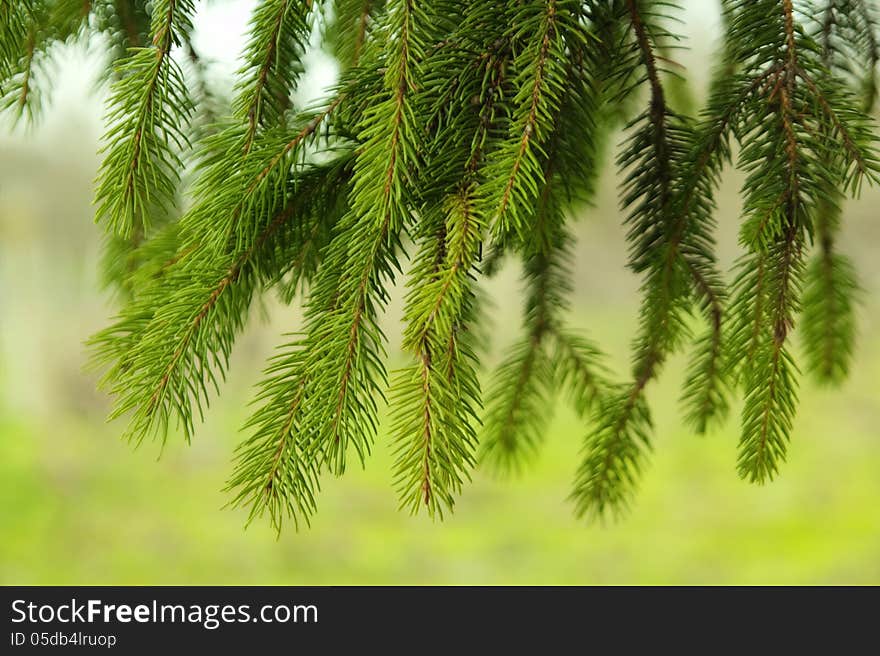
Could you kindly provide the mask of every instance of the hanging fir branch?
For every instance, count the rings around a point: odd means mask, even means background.
[[[855,269],[848,257],[836,251],[835,241],[840,222],[841,206],[833,194],[829,199],[823,199],[816,206],[816,229],[819,251],[813,257],[806,270],[803,297],[803,338],[807,360],[807,368],[819,381],[832,384],[840,384],[847,378],[855,349],[856,325],[856,302],[861,288],[858,282]]]
[[[474,356],[466,335],[473,312],[472,272],[479,253],[486,222],[476,213],[472,192],[463,190],[448,199],[436,230],[424,236],[424,244],[411,272],[411,285],[405,318],[408,324],[403,346],[414,354],[416,364],[399,372],[390,397],[397,411],[394,431],[397,436],[397,460],[395,471],[402,504],[415,510],[422,504],[433,515],[453,506],[455,498],[475,461],[474,454],[476,435],[474,427],[480,402],[478,381],[473,364]]]
[[[182,44],[184,35],[192,29],[191,18],[194,8],[192,0],[160,0],[152,6],[151,41],[148,46],[133,50],[131,55],[120,63],[106,119],[110,126],[105,138],[105,157],[99,177],[96,199],[98,219],[107,223],[110,230],[124,237],[150,229],[150,211],[153,204],[162,212],[173,204],[181,165],[180,152],[189,148],[187,129],[193,105],[179,65],[175,60],[171,49]]]
[[[568,400],[584,424],[586,438],[571,497],[579,517],[618,515],[629,506],[654,447],[648,389],[673,353],[690,352],[682,399],[686,423],[702,434],[725,419],[735,392],[744,396],[738,466],[741,477],[762,484],[778,474],[795,427],[800,366],[822,382],[841,383],[853,364],[859,284],[854,266],[839,249],[848,199],[879,177],[876,126],[868,114],[877,98],[878,25],[876,4],[865,0],[723,0],[724,39],[704,108],[693,112],[674,55],[682,41],[670,29],[679,15],[675,4],[660,0],[427,0],[261,0],[253,11],[236,79],[227,92],[214,86],[194,43],[196,4],[190,0],[0,0],[0,98],[10,114],[32,122],[51,90],[54,59],[66,43],[107,44],[105,78],[111,82],[103,163],[97,185],[97,215],[106,232],[102,275],[118,292],[116,317],[90,344],[129,440],[190,438],[225,376],[234,344],[264,293],[304,305],[303,324],[268,364],[228,482],[230,503],[276,527],[308,525],[316,510],[322,476],[343,474],[353,458],[364,465],[379,432],[380,403],[389,398],[395,483],[402,508],[440,518],[450,513],[478,464],[502,473],[517,471],[537,457],[558,395]],[[569,326],[574,218],[588,207],[616,130],[625,133],[617,162],[631,271],[641,277],[641,305],[630,374],[621,379],[608,370],[600,348]],[[482,334],[491,319],[481,282],[513,259],[520,263],[525,291],[522,334],[503,354],[482,395]],[[725,167],[744,171],[741,254],[728,289],[716,261],[715,198]],[[341,77],[327,98],[302,108],[293,100],[313,46],[336,55]],[[395,283],[405,278],[403,362],[389,380],[381,319]],[[805,358],[799,366],[791,342],[796,325],[802,333]]]
[[[807,266],[804,291],[802,324],[808,371],[821,382],[839,384],[846,378],[854,348],[856,326],[855,307],[859,286],[855,270],[846,255],[837,252],[837,242],[845,198],[844,186],[848,183],[845,176],[827,186],[817,204],[815,214],[815,228],[818,251]],[[821,48],[824,70],[819,74],[826,85],[835,85],[835,78],[830,75],[833,70],[852,87],[853,94],[862,96],[863,106],[868,110],[874,105],[877,93],[876,78],[880,48],[876,39],[877,25],[873,10],[867,2],[830,2],[824,7],[813,7],[821,21],[816,27],[816,37]],[[833,122],[828,124],[826,138],[835,139]]]
[[[400,235],[409,222],[407,182],[413,160],[416,129],[410,109],[423,48],[419,33],[423,24],[421,11],[409,0],[389,3],[382,37],[395,45],[381,63],[385,69],[382,99],[366,109],[360,123],[358,136],[362,143],[354,165],[349,211],[322,255],[321,267],[310,291],[304,334],[278,362],[289,368],[264,382],[259,398],[268,400],[248,422],[258,430],[250,441],[252,448],[240,452],[232,485],[244,486],[245,497],[259,509],[272,503],[278,493],[291,511],[298,502],[287,498],[287,489],[271,485],[261,497],[246,496],[248,481],[265,477],[267,473],[252,465],[256,451],[274,443],[282,454],[293,444],[320,470],[325,467],[337,474],[344,473],[350,447],[363,463],[370,450],[376,429],[376,398],[385,382],[383,336],[376,322],[379,307],[387,300],[385,285],[397,268]],[[296,467],[298,459],[280,459],[271,467],[268,480],[286,476],[286,467]]]
[[[528,219],[542,182],[543,145],[553,130],[566,78],[566,36],[583,38],[573,3],[562,0],[526,1],[513,11],[500,17],[511,27],[505,36],[518,51],[513,62],[516,72],[514,106],[508,139],[490,156],[488,182],[484,190],[486,212],[495,233],[503,239],[510,231],[522,238],[527,234]]]
[[[336,0],[332,5],[332,19],[325,32],[327,40],[332,47],[334,55],[342,68],[357,67],[360,63],[369,39],[376,24],[377,18],[383,10],[385,4],[384,0]]]
[[[310,34],[314,0],[268,0],[258,4],[250,23],[250,39],[244,55],[245,64],[239,74],[240,80],[234,108],[236,115],[247,120],[248,126],[244,139],[244,151],[250,150],[258,129],[266,125],[277,125],[290,105],[292,92],[302,70],[302,57],[307,47]]]
[[[570,236],[565,229],[566,213],[591,197],[605,127],[597,121],[598,105],[595,101],[599,75],[597,70],[588,68],[588,63],[597,61],[597,40],[582,38],[581,27],[576,26],[577,35],[567,42],[565,73],[558,124],[548,138],[541,155],[541,183],[531,218],[529,235],[519,247],[523,255],[527,294],[524,323],[526,335],[512,349],[495,372],[487,399],[484,433],[481,448],[483,461],[498,472],[515,472],[537,452],[552,409],[554,393],[558,390],[567,392],[577,411],[585,417],[607,387],[599,350],[590,342],[572,332],[564,323],[570,291]],[[574,16],[579,22],[586,17]]]
[[[872,152],[874,139],[853,96],[841,85],[827,82],[819,49],[800,24],[791,0],[763,3],[763,20],[757,21],[751,4],[730,2],[728,37],[731,55],[745,78],[763,78],[760,95],[742,109],[740,166],[749,173],[744,189],[744,222],[740,240],[749,252],[740,262],[733,308],[734,323],[729,346],[745,396],[739,462],[740,475],[759,483],[773,478],[785,457],[794,419],[797,395],[797,368],[789,347],[789,336],[801,309],[806,250],[816,231],[816,213],[828,210],[822,205],[829,188],[856,191],[863,176],[876,177],[876,160]],[[747,39],[755,48],[742,47]]]
[[[579,514],[603,514],[607,511],[617,512],[624,507],[649,448],[650,418],[643,396],[646,386],[657,374],[666,357],[686,336],[685,313],[687,309],[688,271],[681,253],[681,244],[686,228],[687,212],[675,212],[680,175],[680,163],[687,153],[690,135],[667,104],[656,51],[656,40],[669,36],[661,22],[662,8],[651,3],[627,0],[625,8],[630,27],[627,33],[628,40],[619,56],[621,69],[616,76],[632,85],[645,85],[649,91],[649,107],[628,125],[631,136],[617,163],[624,172],[622,205],[629,210],[630,266],[634,271],[645,274],[639,336],[635,343],[634,380],[600,406],[594,428],[587,440],[585,457],[578,474],[573,495]],[[644,73],[632,80],[630,71],[638,67]]]
[[[245,322],[261,270],[263,281],[276,281],[289,270],[290,264],[285,258],[316,246],[310,243],[317,228],[309,228],[333,217],[332,213],[321,214],[333,202],[325,198],[327,184],[345,185],[346,166],[330,165],[308,168],[292,179],[289,167],[303,156],[297,151],[312,137],[333,106],[305,119],[278,151],[276,134],[254,145],[236,176],[225,175],[225,158],[204,161],[202,201],[180,220],[177,252],[159,274],[138,289],[134,299],[124,307],[115,324],[92,339],[98,360],[111,366],[103,382],[118,396],[113,416],[132,414],[127,436],[137,442],[150,435],[166,436],[170,419],[177,418],[187,439],[191,436],[196,410],[200,416],[208,396],[208,382],[217,389],[235,338]],[[310,275],[307,258],[293,275]],[[279,237],[286,239],[287,246],[278,244]]]

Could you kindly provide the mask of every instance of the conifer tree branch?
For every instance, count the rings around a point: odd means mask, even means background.
[[[594,344],[565,330],[560,326],[551,324],[549,331],[557,348],[553,362],[557,387],[567,391],[570,402],[582,418],[587,418],[603,400],[609,389],[608,375],[603,362],[604,356]]]
[[[760,340],[754,362],[748,369],[746,406],[743,412],[743,432],[740,444],[739,470],[742,477],[760,483],[772,478],[777,471],[777,463],[785,458],[786,444],[793,416],[789,406],[795,383],[790,360],[785,344],[793,319],[791,313],[794,302],[795,272],[799,267],[801,245],[798,241],[798,226],[791,225],[778,254],[773,273],[776,290],[767,310],[771,323],[772,338]]]
[[[307,523],[317,507],[315,496],[319,488],[319,464],[305,452],[299,419],[310,378],[304,369],[296,365],[295,360],[303,354],[294,343],[290,354],[278,354],[265,372],[272,377],[264,380],[264,391],[257,399],[267,401],[258,422],[256,416],[244,427],[254,431],[251,437],[241,443],[236,450],[235,472],[227,485],[227,491],[234,493],[231,505],[249,509],[248,523],[268,512],[271,523],[280,535],[285,517],[291,518],[298,529],[301,520]],[[267,392],[273,382],[283,383],[284,396],[270,396]],[[290,368],[301,372],[292,380],[285,374]]]
[[[9,109],[17,121],[23,118],[32,120],[39,108],[41,94],[37,82],[37,73],[42,64],[47,58],[47,50],[51,44],[48,38],[49,27],[47,10],[39,5],[28,2],[14,7],[9,2],[0,8],[0,19],[4,24],[0,32],[0,108]]]
[[[558,232],[560,219],[553,181],[553,159],[549,157],[543,172],[544,184],[540,194],[535,221],[535,232],[529,243],[529,255],[525,263],[525,276],[528,291],[525,319],[526,334],[497,369],[489,391],[484,435],[481,441],[481,460],[499,474],[518,473],[527,458],[534,456],[543,437],[550,400],[549,393],[553,378],[552,366],[545,344],[545,337],[556,322],[554,302],[561,300],[559,294],[567,289],[559,261],[564,253],[564,236]]]
[[[332,470],[341,474],[345,468],[345,455],[351,430],[353,443],[362,461],[370,447],[372,419],[367,418],[367,425],[357,426],[354,418],[359,414],[360,396],[372,394],[370,382],[365,387],[356,370],[365,357],[373,361],[379,340],[373,325],[372,296],[386,263],[393,258],[393,244],[406,219],[406,209],[400,192],[405,179],[406,149],[412,126],[408,123],[407,96],[415,88],[412,77],[413,57],[421,57],[420,48],[412,42],[412,31],[416,10],[410,0],[401,0],[389,8],[398,50],[393,60],[389,62],[384,84],[392,96],[374,110],[390,112],[390,130],[386,133],[372,133],[356,163],[352,223],[353,231],[342,234],[347,238],[361,229],[373,234],[368,250],[361,251],[350,270],[353,287],[339,289],[340,338],[327,355],[340,365],[334,374],[335,384],[326,386],[331,395],[326,426],[320,433],[321,449]],[[343,241],[339,250],[348,250]]]
[[[777,71],[778,67],[775,63],[743,84],[725,77],[718,83],[713,95],[719,95],[724,99],[719,107],[717,101],[710,102],[701,125],[696,130],[695,165],[687,167],[682,177],[683,186],[682,197],[675,211],[675,244],[681,244],[681,258],[693,282],[695,295],[702,299],[703,312],[709,325],[709,332],[700,338],[690,360],[682,397],[688,423],[699,433],[705,433],[711,423],[724,419],[729,409],[728,395],[731,375],[730,368],[725,361],[723,334],[726,294],[717,274],[713,253],[714,241],[708,231],[714,224],[712,213],[715,209],[713,191],[717,186],[721,167],[731,160],[729,142],[730,134],[742,116],[745,106]],[[677,245],[667,250],[666,271],[671,272],[679,249]],[[728,98],[727,85],[735,90]]]
[[[561,317],[567,305],[565,296],[570,292],[567,269],[571,237],[563,228],[565,204],[589,198],[600,136],[595,121],[595,107],[586,94],[592,89],[593,80],[583,66],[583,43],[574,42],[572,55],[566,63],[566,92],[560,101],[560,126],[548,139],[545,149],[545,161],[541,177],[544,182],[536,196],[532,233],[523,248],[526,258],[526,278],[530,292],[526,308],[526,335],[497,370],[490,390],[481,455],[483,461],[500,473],[509,473],[520,469],[525,459],[534,454],[543,437],[554,387],[565,389],[579,414],[586,415],[606,386],[599,351],[588,341],[574,335],[563,327]]]
[[[648,383],[656,376],[668,353],[679,343],[684,329],[683,314],[686,298],[682,293],[683,269],[679,248],[687,224],[684,212],[675,220],[677,164],[672,160],[686,151],[681,127],[670,130],[671,113],[666,103],[663,85],[660,79],[651,38],[644,21],[646,9],[636,0],[627,0],[627,13],[634,41],[633,50],[644,71],[650,94],[649,108],[630,127],[642,124],[630,139],[629,148],[618,158],[621,168],[629,170],[624,183],[624,205],[630,208],[631,267],[638,272],[647,272],[641,316],[642,325],[637,339],[633,381],[622,387],[601,404],[588,438],[583,462],[579,470],[572,495],[578,516],[602,516],[607,512],[618,513],[625,509],[650,444],[649,440],[650,420],[643,394]]]
[[[749,170],[742,241],[750,253],[741,261],[734,302],[734,320],[728,349],[732,369],[745,388],[746,400],[743,412],[739,464],[740,475],[758,484],[773,478],[785,456],[794,416],[797,387],[797,368],[788,351],[787,340],[801,307],[801,288],[805,278],[803,258],[807,235],[815,234],[818,213],[841,181],[854,192],[861,177],[871,178],[875,165],[870,136],[863,130],[864,119],[841,86],[822,81],[828,68],[828,48],[823,55],[799,24],[792,1],[762,2],[759,8],[737,2],[732,4],[728,41],[752,41],[757,49],[734,49],[730,50],[749,73],[766,66],[766,58],[772,58],[775,71],[769,84],[761,85],[762,101],[747,103],[738,136],[743,144],[740,164]],[[765,125],[769,117],[777,126],[763,137],[756,135],[758,125]],[[830,148],[829,133],[843,143],[843,148]]]
[[[537,129],[539,107],[542,99],[543,87],[545,83],[545,68],[547,67],[551,44],[554,36],[556,15],[556,5],[555,0],[548,0],[547,5],[546,16],[543,33],[540,37],[540,43],[534,65],[535,69],[534,78],[525,122],[513,162],[510,173],[505,183],[497,212],[498,216],[503,217],[508,208],[520,170],[530,147],[530,143]]]
[[[666,207],[669,201],[672,176],[670,157],[667,151],[666,118],[669,111],[666,102],[664,89],[658,73],[654,51],[643,21],[637,0],[627,0],[627,4],[631,23],[650,89],[650,103],[649,116],[653,128],[652,145],[657,166],[659,201],[660,207]]]
[[[116,324],[92,338],[96,362],[111,365],[104,380],[117,397],[113,417],[133,412],[127,432],[129,438],[139,443],[147,436],[158,433],[164,441],[170,418],[176,416],[188,441],[192,435],[194,410],[200,411],[207,398],[206,380],[217,386],[216,369],[222,376],[235,338],[244,323],[252,297],[262,283],[272,283],[290,266],[286,258],[291,246],[296,252],[307,243],[309,224],[327,220],[317,213],[325,209],[319,185],[329,182],[341,183],[346,173],[344,164],[333,164],[304,173],[294,188],[296,194],[247,240],[233,246],[220,258],[205,236],[196,232],[165,267],[161,276],[148,282],[131,303],[121,311]],[[278,248],[283,242],[292,242],[290,246]],[[291,226],[294,216],[301,224]]]
[[[829,200],[819,205],[816,211],[816,229],[819,242],[819,252],[815,254],[806,272],[801,322],[808,371],[821,383],[841,384],[848,374],[853,354],[855,338],[855,307],[860,288],[854,268],[848,258],[836,251],[834,242],[841,211],[839,202],[832,196]]]
[[[575,14],[570,2],[555,0],[532,0],[523,4],[514,20],[518,27],[510,37],[513,41],[525,40],[524,46],[514,60],[519,88],[508,139],[493,154],[488,164],[490,181],[485,190],[485,212],[496,240],[503,242],[513,235],[522,240],[527,239],[530,231],[527,221],[544,181],[542,175],[545,145],[554,132],[553,125],[564,95],[564,84],[568,73],[566,41],[574,45],[587,38],[574,18]]]
[[[377,434],[387,381],[382,314],[407,259],[403,349],[408,359],[390,384],[394,481],[403,508],[440,518],[452,511],[477,459],[501,471],[516,470],[537,453],[559,393],[588,426],[572,495],[577,515],[600,518],[626,510],[652,449],[647,390],[673,352],[692,346],[682,398],[687,422],[701,433],[726,415],[735,386],[744,392],[738,460],[739,476],[759,484],[774,478],[786,456],[796,413],[799,369],[789,341],[796,324],[804,340],[806,369],[822,382],[841,383],[853,359],[858,294],[857,273],[838,247],[845,201],[880,177],[876,126],[868,114],[877,97],[878,23],[872,3],[862,0],[723,0],[724,41],[705,107],[695,121],[679,108],[673,2],[652,0],[518,0],[511,2],[432,0],[260,0],[252,14],[229,108],[206,80],[206,64],[193,47],[195,0],[0,0],[0,105],[20,115],[37,110],[51,88],[58,48],[99,38],[110,52],[103,78],[113,81],[96,205],[107,230],[101,274],[117,290],[118,315],[91,343],[114,402],[112,416],[129,416],[124,435],[135,443],[179,431],[188,441],[226,373],[232,349],[260,294],[275,289],[285,304],[304,296],[304,326],[270,359],[228,483],[231,504],[280,528],[309,525],[323,474],[343,474],[354,452],[363,465]],[[640,313],[630,374],[622,384],[612,383],[599,349],[566,326],[571,292],[572,222],[591,198],[621,115],[627,137],[617,160],[631,268],[642,280]],[[482,406],[477,354],[485,347],[479,279],[499,269],[503,255],[521,260],[526,291],[523,335],[505,355],[489,386],[479,449],[477,435]],[[745,173],[740,246],[730,300],[716,258],[716,198],[726,163]],[[314,38],[337,59],[342,76],[331,97],[314,110],[291,107]]]
[[[385,66],[383,97],[366,110],[362,119],[361,144],[357,152],[348,212],[326,250],[307,305],[305,333],[273,367],[274,376],[265,381],[258,398],[270,400],[255,412],[248,425],[255,429],[231,486],[240,490],[239,502],[251,504],[253,512],[260,512],[263,497],[246,493],[252,488],[248,481],[265,480],[266,472],[286,471],[286,458],[252,460],[250,454],[275,453],[280,444],[290,444],[303,456],[291,459],[292,472],[304,461],[317,473],[326,468],[337,474],[344,473],[349,446],[354,448],[362,462],[369,452],[376,427],[376,401],[386,374],[381,360],[383,337],[376,323],[376,313],[386,297],[383,285],[396,265],[399,235],[408,220],[407,198],[403,191],[414,140],[409,94],[413,92],[417,62],[422,56],[422,46],[413,32],[421,12],[408,0],[390,3],[383,29],[394,45]],[[311,486],[290,487],[282,492],[288,512],[295,512],[296,495],[310,493]],[[278,414],[278,407],[290,409],[284,416]]]
[[[0,91],[4,90],[6,82],[18,68],[17,64],[21,58],[26,37],[29,31],[30,22],[34,19],[34,9],[31,0],[23,0],[19,2],[12,0],[0,0]]]
[[[237,257],[211,290],[206,300],[190,323],[180,340],[156,389],[150,397],[146,410],[147,414],[153,412],[166,389],[169,381],[181,358],[197,333],[201,324],[211,310],[215,308],[220,298],[229,287],[235,283],[243,269],[253,257],[256,252],[293,216],[294,210],[298,209],[296,203],[291,203],[278,213],[272,220],[258,235],[253,244]],[[183,257],[192,256],[191,252]]]
[[[792,398],[797,384],[785,344],[797,311],[805,214],[802,181],[807,162],[802,161],[802,150],[795,126],[802,121],[794,107],[799,69],[798,46],[793,8],[790,0],[781,0],[782,24],[780,66],[775,84],[769,94],[770,110],[778,121],[781,158],[779,162],[783,183],[781,189],[767,189],[759,185],[750,192],[757,202],[750,207],[761,210],[750,218],[746,240],[755,254],[749,262],[757,262],[758,285],[745,283],[739,294],[738,304],[752,303],[752,311],[739,310],[742,316],[751,316],[751,329],[746,348],[751,358],[744,363],[746,400],[743,412],[743,430],[740,442],[739,471],[742,477],[761,483],[775,476],[779,461],[785,458],[786,444],[793,420]],[[767,159],[766,166],[776,172],[776,161]],[[769,191],[774,197],[770,203],[760,197]],[[739,336],[731,342],[737,347],[743,345]]]
[[[855,305],[859,287],[853,267],[846,257],[837,253],[835,245],[845,194],[840,187],[847,184],[847,179],[828,184],[814,211],[814,222],[819,251],[814,256],[806,271],[801,322],[808,371],[821,383],[839,384],[846,378],[855,342]],[[821,29],[822,61],[824,69],[818,78],[830,78],[841,57],[838,40],[852,24],[854,17],[847,15],[848,3],[832,0],[827,3]],[[804,70],[802,76],[811,93],[817,98],[828,123],[821,134],[830,141],[842,139],[850,160],[854,162],[854,170],[859,176],[870,175],[867,162],[856,141],[829,102],[825,93]],[[868,80],[873,83],[878,54],[872,19],[863,3],[856,2],[853,14],[859,14],[869,28],[859,43],[867,46]],[[869,107],[873,102],[875,93],[869,89],[865,103]],[[850,25],[841,25],[848,20]]]
[[[376,22],[378,16],[383,9],[384,2],[380,0],[336,0],[333,5],[334,23],[329,27],[330,33],[330,39],[335,54],[343,69],[357,68],[362,63],[367,42]]]
[[[184,35],[191,29],[190,18],[194,10],[192,0],[163,0],[153,4],[150,46],[134,51],[119,67],[119,79],[114,83],[108,116],[111,126],[106,136],[105,157],[101,170],[96,198],[98,217],[108,223],[108,229],[126,238],[139,229],[148,230],[150,225],[150,205],[154,203],[162,210],[167,210],[172,204],[179,176],[180,160],[176,150],[188,149],[189,143],[185,131],[192,109],[192,103],[180,70],[171,55],[172,47],[181,43]]]
[[[476,265],[485,225],[475,213],[472,193],[466,187],[447,201],[444,220],[436,233],[427,235],[421,258],[412,271],[416,283],[408,296],[407,325],[403,346],[414,353],[416,364],[402,371],[392,391],[395,396],[397,445],[396,479],[403,505],[414,511],[423,504],[431,516],[452,509],[455,497],[474,463],[475,433],[473,426],[476,408],[480,406],[479,387],[467,343],[456,336],[467,329],[471,313],[471,273]],[[425,285],[424,274],[430,272],[430,282]]]
[[[856,145],[856,141],[847,125],[841,119],[836,111],[830,104],[825,94],[818,86],[806,70],[798,68],[797,75],[803,81],[819,104],[832,129],[830,137],[839,137],[848,157],[852,162],[859,176],[872,176],[871,167],[866,160],[862,149]]]
[[[251,21],[252,37],[247,47],[244,66],[240,72],[241,80],[238,86],[238,96],[235,102],[236,114],[248,121],[244,139],[244,152],[248,152],[259,129],[267,124],[278,123],[290,104],[290,96],[301,66],[300,60],[308,44],[314,0],[263,0],[256,9]]]
[[[552,272],[547,255],[535,254],[529,261],[527,274],[530,290],[526,320],[529,333],[512,350],[496,371],[487,396],[486,431],[481,441],[480,460],[500,474],[516,473],[528,458],[534,455],[542,439],[546,423],[546,409],[550,402],[547,391],[552,380],[552,372],[543,341],[549,324],[547,294]]]
[[[16,100],[16,106],[20,113],[27,106],[31,90],[30,86],[36,49],[36,43],[35,26],[31,25],[25,40],[25,54],[24,63],[22,67],[22,81],[20,85],[21,89]]]

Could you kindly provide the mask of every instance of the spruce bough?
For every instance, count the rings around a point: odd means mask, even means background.
[[[878,10],[870,0],[722,0],[724,35],[707,101],[696,117],[683,107],[674,3],[656,0],[261,0],[254,8],[236,82],[226,94],[213,89],[192,39],[199,3],[192,0],[0,0],[0,99],[11,114],[32,118],[50,84],[47,65],[60,43],[100,37],[109,54],[107,128],[97,189],[97,219],[106,231],[104,278],[118,295],[119,315],[89,343],[131,441],[191,435],[225,375],[233,345],[261,295],[275,291],[284,302],[303,302],[303,328],[287,338],[267,367],[228,482],[231,501],[275,525],[308,523],[316,509],[320,479],[366,461],[377,435],[379,403],[390,403],[395,485],[403,508],[443,517],[479,464],[501,473],[516,471],[539,450],[553,398],[562,392],[584,421],[585,441],[571,496],[577,515],[594,518],[626,510],[651,452],[652,422],[645,394],[673,352],[691,353],[682,399],[684,418],[699,433],[724,420],[736,392],[744,397],[738,465],[740,477],[759,484],[773,479],[785,459],[796,411],[799,372],[791,331],[801,329],[805,370],[821,382],[840,383],[853,357],[858,286],[854,267],[837,247],[844,202],[880,176],[876,131],[870,115],[877,94]],[[590,200],[617,130],[625,134],[616,162],[632,271],[642,279],[642,301],[630,375],[609,372],[599,347],[567,325],[573,219]],[[522,335],[482,390],[482,281],[514,257],[521,262],[525,287]],[[725,166],[744,171],[741,256],[729,284],[716,265],[714,229],[715,195]],[[310,47],[334,53],[341,78],[324,101],[305,108],[294,100]],[[389,374],[380,319],[397,280],[405,280],[404,367]]]

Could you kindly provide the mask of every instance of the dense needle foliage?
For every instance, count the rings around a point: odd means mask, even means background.
[[[832,384],[845,378],[853,355],[858,284],[847,256],[836,249],[843,202],[880,173],[871,109],[877,94],[878,32],[875,6],[868,0],[726,0],[721,3],[725,32],[707,102],[696,117],[683,113],[675,4],[658,0],[260,0],[254,9],[237,79],[227,92],[212,89],[192,40],[200,3],[193,0],[0,0],[0,98],[11,114],[32,118],[42,92],[51,90],[51,59],[61,43],[87,39],[93,51],[109,52],[107,129],[96,199],[98,221],[107,233],[105,277],[118,292],[119,314],[90,343],[129,439],[191,437],[212,396],[218,392],[235,342],[260,296],[273,290],[287,303],[302,299],[303,328],[287,338],[267,367],[228,482],[232,502],[280,526],[310,521],[322,476],[342,474],[353,459],[363,465],[377,436],[379,404],[388,398],[395,462],[393,477],[403,508],[442,517],[480,462],[500,473],[515,471],[540,448],[552,399],[561,392],[583,418],[585,439],[571,497],[578,515],[597,518],[626,509],[651,450],[652,424],[644,393],[674,351],[692,354],[682,397],[686,420],[699,433],[726,417],[734,393],[744,395],[738,468],[741,477],[760,484],[773,478],[785,458],[797,405],[798,377],[791,330],[801,327],[807,372]],[[591,199],[598,172],[609,163],[609,144],[622,129],[620,198],[630,248],[628,266],[642,279],[642,305],[629,376],[608,371],[598,346],[566,325],[574,219]],[[482,390],[481,339],[486,321],[480,283],[510,257],[521,261],[525,288],[522,334]],[[729,285],[715,263],[714,196],[723,168],[744,170],[741,257]],[[308,51],[321,46],[338,57],[341,78],[326,99],[308,108],[294,102]],[[399,371],[388,373],[381,319],[392,282],[405,279],[404,346],[408,360]]]

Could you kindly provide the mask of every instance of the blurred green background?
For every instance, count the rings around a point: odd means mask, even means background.
[[[391,483],[389,450],[383,434],[365,471],[353,469],[342,479],[325,479],[312,529],[276,536],[263,522],[243,530],[244,513],[221,508],[227,500],[222,491],[253,387],[280,334],[296,327],[299,311],[267,299],[264,316],[256,316],[239,343],[225,388],[190,448],[172,436],[163,452],[151,443],[135,451],[118,439],[120,425],[104,423],[109,401],[95,389],[96,376],[84,372],[84,340],[113,314],[113,301],[99,291],[96,273],[101,238],[90,203],[100,135],[100,97],[87,96],[88,72],[77,53],[37,128],[0,131],[0,148],[0,584],[639,584],[880,583],[880,227],[877,190],[848,205],[842,247],[856,259],[865,289],[857,359],[851,379],[839,390],[820,389],[805,379],[789,461],[776,482],[761,489],[738,480],[735,472],[737,425],[735,414],[724,430],[699,438],[683,427],[677,408],[684,362],[676,357],[649,391],[656,422],[655,453],[629,517],[600,527],[577,522],[567,499],[586,429],[562,404],[556,409],[540,459],[518,479],[497,481],[478,472],[459,501],[455,514],[441,523],[400,513]],[[604,345],[620,375],[627,371],[628,344],[635,330],[638,280],[624,268],[626,249],[609,165],[595,207],[585,212],[579,225],[572,323]],[[518,270],[511,266],[492,284],[493,362],[516,337],[519,318]],[[721,250],[725,266],[735,258],[740,176],[731,171],[720,194]],[[218,72],[228,72],[224,31],[240,31],[243,22],[217,8],[206,19],[202,47],[215,51]],[[693,48],[682,60],[704,62],[718,22],[692,1],[686,26]],[[392,359],[398,362],[399,293],[387,319],[392,339]],[[698,91],[704,80],[703,63],[693,73]]]

